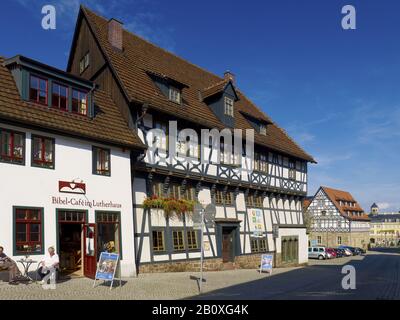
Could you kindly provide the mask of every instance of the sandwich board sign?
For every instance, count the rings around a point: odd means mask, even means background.
[[[120,286],[121,286],[120,271],[119,254],[115,253],[101,252],[96,271],[93,287],[95,288],[96,280],[111,281],[110,289],[111,291],[116,275],[118,268]]]
[[[261,256],[260,273],[265,272],[269,272],[270,276],[272,274],[273,262],[273,255],[271,254],[262,254]]]

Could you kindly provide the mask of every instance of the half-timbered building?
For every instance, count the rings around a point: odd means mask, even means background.
[[[364,248],[367,248],[369,241],[370,219],[358,203],[349,192],[325,187],[320,187],[312,199],[311,198],[306,209],[306,214],[310,215],[310,235],[309,233],[310,242],[314,242],[320,245],[324,245],[328,247],[336,247],[341,245],[345,245]]]
[[[299,146],[269,117],[252,103],[239,89],[232,73],[228,72],[223,76],[217,76],[155,45],[124,29],[123,23],[115,19],[106,19],[81,6],[78,17],[67,69],[69,73],[83,77],[97,84],[100,90],[107,92],[119,108],[124,120],[149,148],[142,156],[132,156],[132,176],[136,262],[141,272],[160,270],[188,270],[200,256],[199,233],[190,214],[176,215],[167,214],[160,204],[173,200],[180,203],[200,202],[205,205],[211,203],[216,206],[216,216],[205,231],[206,265],[208,269],[219,269],[225,266],[258,266],[261,252],[274,252],[277,265],[300,264],[307,262],[307,237],[302,214],[302,202],[307,193],[307,164],[315,160]],[[238,156],[211,142],[204,147],[197,144],[189,144],[186,137],[178,141],[176,149],[171,154],[170,145],[171,136],[179,136],[180,129],[190,128],[193,135],[201,136],[201,129],[254,129],[254,158],[244,151]],[[156,128],[165,133],[161,138],[153,136],[149,131]],[[172,133],[169,121],[177,121],[177,131]],[[149,199],[153,200],[153,207],[144,205]],[[243,170],[250,161],[253,170]],[[217,154],[221,155],[221,161],[215,161]],[[207,164],[199,160],[207,157]]]

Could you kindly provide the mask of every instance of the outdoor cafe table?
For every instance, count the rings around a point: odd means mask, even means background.
[[[21,264],[23,267],[23,272],[22,277],[28,280],[33,281],[34,281],[29,275],[29,270],[32,264],[36,263],[38,262],[31,259],[21,259],[16,261]]]

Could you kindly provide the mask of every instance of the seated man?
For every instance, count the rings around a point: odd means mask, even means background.
[[[48,249],[48,253],[41,261],[41,266],[38,270],[38,273],[42,281],[42,284],[46,283],[43,279],[50,273],[51,269],[53,269],[58,268],[59,264],[59,257],[55,252],[55,251],[54,247],[49,247]]]
[[[21,272],[20,272],[18,267],[14,261],[7,256],[4,252],[4,248],[0,246],[0,269],[4,269],[9,271],[9,284],[13,285],[17,283],[16,278],[20,276],[21,276]]]

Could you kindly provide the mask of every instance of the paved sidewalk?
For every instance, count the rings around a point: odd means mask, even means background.
[[[190,276],[199,276],[199,273],[189,272],[177,273],[143,274],[137,278],[129,279],[123,279],[123,286],[114,288],[110,291],[109,286],[101,285],[101,281],[97,281],[98,286],[93,288],[93,280],[85,278],[77,278],[57,283],[57,290],[44,290],[40,284],[36,283],[24,284],[22,283],[16,286],[9,285],[8,283],[0,281],[0,300],[13,299],[25,300],[34,299],[42,299],[51,300],[55,299],[72,300],[80,300],[84,299],[91,300],[101,299],[120,300],[129,300],[136,299],[140,300],[175,299],[183,299],[193,297],[198,295],[198,290],[197,281],[190,279]],[[252,281],[270,277],[267,273],[259,274],[258,270],[228,270],[230,271],[210,272],[205,272],[204,275],[207,280],[203,285],[203,292],[208,292]],[[280,268],[274,270],[271,277],[290,271],[301,268]]]

